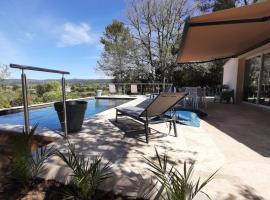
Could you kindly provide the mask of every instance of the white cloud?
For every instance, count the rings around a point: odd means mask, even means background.
[[[29,39],[30,40],[34,39],[36,35],[33,33],[29,32],[25,32],[24,34],[25,38]]]
[[[94,42],[94,40],[90,33],[90,27],[87,23],[83,23],[75,24],[70,22],[66,22],[58,28],[57,33],[59,41],[58,44],[59,47],[72,46],[82,44],[90,44]]]

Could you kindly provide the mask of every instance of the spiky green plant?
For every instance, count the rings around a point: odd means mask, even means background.
[[[111,177],[111,173],[110,171],[111,165],[109,161],[102,165],[102,156],[97,156],[92,160],[89,158],[85,158],[85,156],[81,154],[76,153],[75,146],[73,145],[67,140],[68,144],[68,150],[66,154],[65,154],[57,150],[57,154],[65,163],[72,171],[72,180],[70,184],[71,188],[64,192],[67,199],[73,199],[92,200],[98,188],[102,182]]]
[[[53,147],[47,148],[46,144],[32,153],[32,146],[35,132],[38,126],[37,124],[32,127],[29,133],[23,131],[22,134],[15,135],[11,143],[11,157],[10,155],[11,163],[11,169],[8,175],[8,185],[13,184],[19,184],[25,187],[30,186],[37,177],[42,172],[44,164],[48,158],[52,155],[54,151]]]
[[[169,165],[169,160],[166,153],[161,157],[156,148],[155,149],[156,155],[154,159],[150,159],[146,158],[146,163],[150,166],[149,170],[153,173],[157,180],[161,185],[157,194],[156,199],[181,200],[191,200],[195,198],[197,194],[202,193],[208,198],[210,199],[210,196],[204,192],[202,190],[214,177],[218,170],[213,173],[213,174],[203,181],[199,178],[195,181],[192,180],[192,176],[194,172],[194,162],[188,168],[186,160],[184,163],[183,168],[183,172],[178,171],[173,165]]]

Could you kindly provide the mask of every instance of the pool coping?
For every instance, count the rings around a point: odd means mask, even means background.
[[[107,95],[103,95],[101,96],[95,96],[95,99],[112,99],[127,100],[133,100],[138,98],[140,96],[138,95],[133,95],[135,96],[131,95],[133,96],[129,95],[111,95],[113,96]]]

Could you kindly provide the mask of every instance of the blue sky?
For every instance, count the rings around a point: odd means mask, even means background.
[[[102,73],[95,70],[96,64],[102,51],[102,46],[99,41],[105,26],[111,23],[113,19],[124,19],[124,11],[125,5],[124,0],[0,0],[0,64],[4,64],[15,63],[40,67],[44,67],[68,71],[72,73],[66,78],[106,78]],[[28,77],[38,79],[57,78],[60,76],[45,73],[27,72]],[[11,70],[11,78],[19,78],[19,72],[15,70]]]

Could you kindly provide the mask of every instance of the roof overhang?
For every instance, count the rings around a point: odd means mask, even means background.
[[[270,42],[270,1],[267,2],[254,4],[237,8],[228,9],[188,19],[185,24],[183,36],[181,43],[177,60],[178,63],[205,62],[220,59],[237,57]]]

